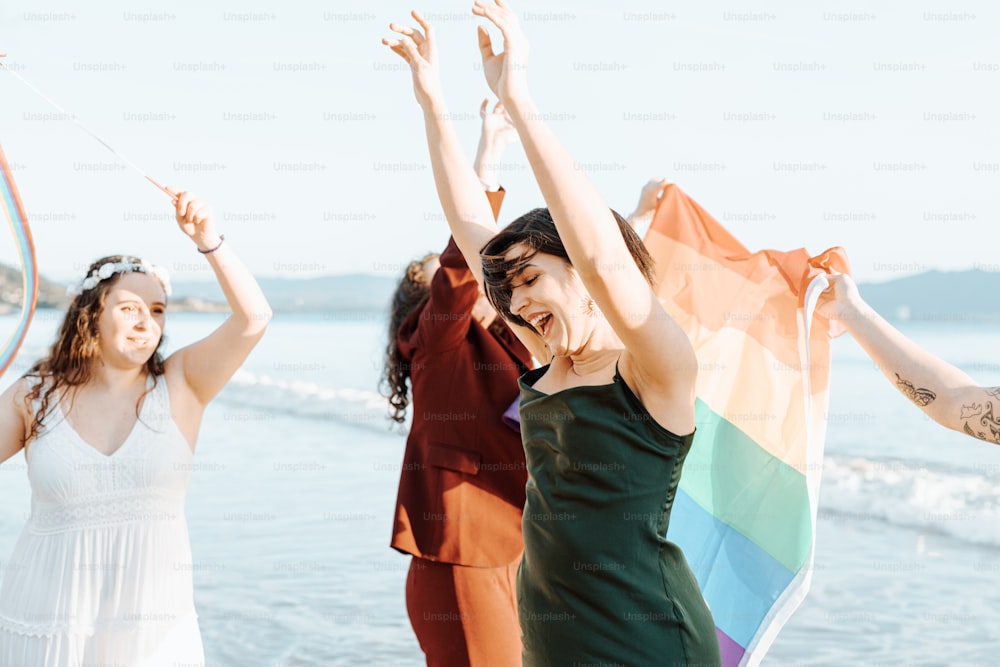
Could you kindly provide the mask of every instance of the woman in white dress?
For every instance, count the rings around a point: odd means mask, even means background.
[[[129,256],[110,256],[95,262],[79,285],[50,353],[0,396],[0,462],[24,449],[32,492],[31,515],[4,570],[0,599],[0,665],[7,667],[82,667],[86,665],[119,665],[131,667],[202,666],[205,661],[193,600],[192,561],[183,508],[198,431],[205,407],[233,375],[261,337],[272,313],[255,279],[215,228],[206,203],[186,192],[176,195],[177,223],[211,264],[233,314],[209,336],[162,359],[160,353],[169,287],[165,272]]]

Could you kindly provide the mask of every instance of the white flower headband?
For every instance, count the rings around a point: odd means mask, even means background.
[[[144,261],[137,261],[129,259],[116,262],[107,262],[90,272],[88,276],[81,281],[67,288],[67,295],[75,297],[95,287],[102,281],[120,273],[141,272],[154,277],[159,281],[164,290],[165,294],[169,297],[172,291],[169,276],[165,268],[150,264]]]

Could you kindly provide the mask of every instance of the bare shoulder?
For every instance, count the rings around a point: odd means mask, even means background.
[[[622,355],[619,364],[619,373],[622,379],[639,400],[652,417],[660,426],[677,435],[686,435],[695,430],[695,382],[680,387],[676,383],[666,382],[644,371],[642,364],[637,362],[636,358],[626,350]]]
[[[171,404],[182,404],[190,400],[196,400],[194,394],[189,385],[185,376],[183,367],[175,353],[169,357],[164,363],[164,367],[163,382],[165,380]]]
[[[34,416],[28,400],[33,384],[32,380],[22,377],[4,391],[0,398],[0,462],[7,460],[22,448]]]
[[[179,425],[185,430],[183,424],[187,415],[197,415],[196,421],[200,424],[200,419],[205,407],[200,401],[188,382],[182,366],[177,363],[171,363],[172,357],[165,362],[163,380],[166,384],[172,414]]]
[[[179,364],[170,362],[174,359],[173,355],[164,363],[164,375],[162,379],[166,384],[169,400],[171,416],[184,436],[193,452],[195,447],[199,430],[205,407],[187,382],[183,369]]]
[[[567,370],[570,366],[567,360],[563,357],[554,357],[547,365],[547,369],[535,381],[532,387],[535,391],[546,394],[552,394],[562,390],[568,387],[566,382]]]
[[[3,392],[0,401],[6,409],[10,407],[27,417],[33,415],[29,404],[28,398],[34,386],[40,381],[35,378],[21,377]]]

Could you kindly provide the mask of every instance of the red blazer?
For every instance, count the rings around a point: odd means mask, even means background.
[[[521,518],[525,500],[526,466],[520,435],[501,421],[502,414],[518,396],[517,377],[531,366],[531,355],[504,322],[497,321],[488,331],[471,317],[471,310],[478,297],[478,284],[452,238],[440,259],[441,267],[432,279],[430,299],[421,310],[410,315],[399,328],[398,341],[402,355],[410,361],[413,418],[401,469],[392,546],[397,550],[427,559],[468,566],[497,567],[516,561],[522,551]],[[496,215],[503,194],[489,193]]]

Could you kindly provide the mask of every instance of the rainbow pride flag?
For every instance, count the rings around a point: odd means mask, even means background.
[[[38,273],[34,247],[25,212],[8,163],[1,147],[0,149],[0,206],[15,238],[22,267],[22,280],[23,296],[20,316],[16,327],[0,353],[0,376],[4,373],[11,364],[25,337],[36,307],[38,288]]]
[[[849,272],[846,256],[838,247],[811,258],[805,250],[751,252],[677,186],[667,186],[644,241],[658,265],[658,296],[691,339],[700,363],[696,408],[697,435],[687,458],[671,518],[668,537],[682,548],[716,620],[724,666],[758,665],[777,634],[807,593],[811,578],[829,386],[830,340],[841,332],[811,313],[829,271]]]

